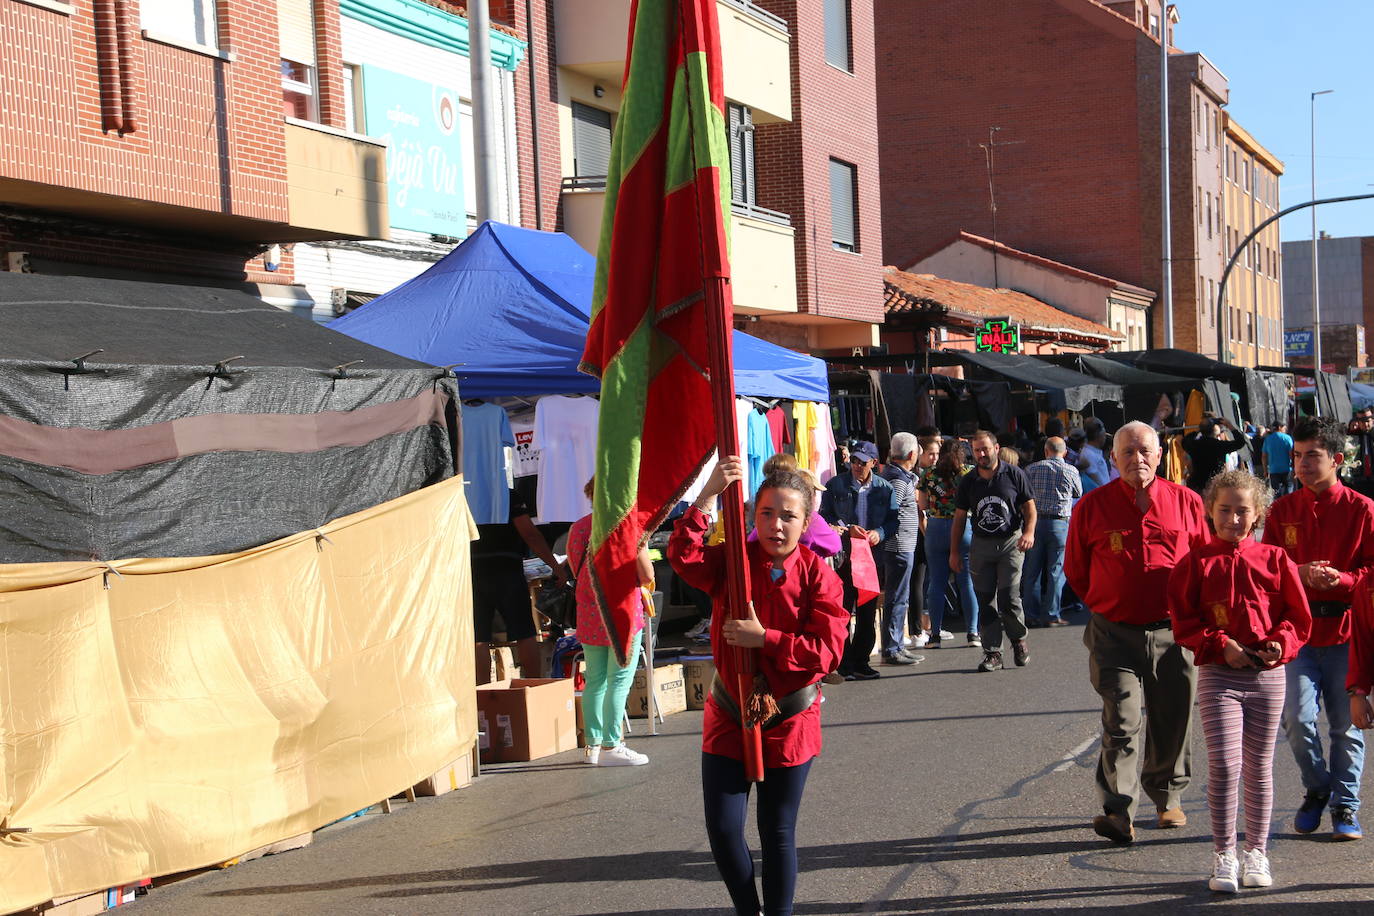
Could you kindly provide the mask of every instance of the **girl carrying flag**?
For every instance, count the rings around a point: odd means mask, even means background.
[[[814,487],[795,471],[779,470],[766,477],[753,500],[756,539],[745,546],[752,612],[748,619],[734,619],[723,611],[712,615],[712,646],[719,672],[705,708],[702,747],[702,783],[706,825],[713,856],[738,913],[753,916],[761,911],[750,851],[744,833],[751,784],[745,774],[739,704],[725,685],[737,682],[733,663],[734,647],[756,650],[756,667],[779,711],[762,725],[764,779],[758,786],[757,815],[763,858],[763,913],[790,915],[797,871],[795,829],[801,799],[812,760],[821,750],[819,680],[839,663],[849,622],[839,577],[821,558],[798,542],[814,509]],[[710,523],[705,513],[730,483],[744,479],[743,464],[737,456],[721,461],[693,505],[677,523],[667,551],[673,567],[687,583],[711,594],[715,608],[725,608],[727,599],[725,551],[734,545],[704,546]]]

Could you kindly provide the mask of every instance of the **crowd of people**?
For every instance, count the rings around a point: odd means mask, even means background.
[[[1153,804],[1156,828],[1185,827],[1183,799],[1193,775],[1192,709],[1198,705],[1208,765],[1207,799],[1213,837],[1208,886],[1223,893],[1272,884],[1267,842],[1275,792],[1272,769],[1277,738],[1284,732],[1301,773],[1302,797],[1293,826],[1298,833],[1316,833],[1328,811],[1332,840],[1358,840],[1364,730],[1374,723],[1374,502],[1341,480],[1350,438],[1334,421],[1306,417],[1289,434],[1284,423],[1264,432],[1246,467],[1228,467],[1228,457],[1256,439],[1224,423],[1210,423],[1188,450],[1192,465],[1187,487],[1160,477],[1160,432],[1149,423],[1128,422],[1109,437],[1100,424],[1068,433],[1053,423],[1024,470],[1022,450],[986,430],[954,439],[929,429],[894,434],[884,465],[871,441],[851,443],[846,467],[819,491],[792,468],[772,466],[753,501],[755,532],[748,554],[753,605],[750,618],[712,621],[716,658],[729,659],[728,646],[753,647],[779,710],[764,723],[765,780],[758,788],[764,912],[789,912],[796,871],[795,822],[811,760],[820,749],[820,683],[875,680],[874,647],[883,665],[908,666],[955,636],[944,628],[946,607],[957,602],[967,624],[966,641],[982,647],[981,673],[1030,663],[1029,629],[1063,624],[1069,606],[1084,606],[1088,676],[1103,701],[1102,732],[1095,778],[1100,809],[1090,827],[1112,844],[1132,844],[1141,793]],[[739,741],[741,699],[717,684],[707,706],[703,744],[703,787],[711,849],[739,913],[761,911],[743,824],[748,795]],[[675,571],[723,605],[723,546],[704,546],[714,497],[743,475],[738,459],[727,459],[677,526],[669,552]],[[802,544],[807,532],[825,537],[819,552]],[[1318,733],[1323,710],[1329,733]]]

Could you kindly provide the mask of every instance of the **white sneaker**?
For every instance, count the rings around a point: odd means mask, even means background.
[[[1270,887],[1273,882],[1268,859],[1264,851],[1259,849],[1246,849],[1243,854],[1242,883],[1244,887]]]
[[[940,632],[940,637],[942,641],[947,640],[951,640],[954,638],[954,634],[950,631],[942,629]]]
[[[599,745],[594,745],[584,748],[584,763],[594,766],[598,765],[599,758],[601,749]]]
[[[1214,866],[1212,875],[1209,881],[1209,888],[1216,892],[1236,893],[1238,889],[1237,875],[1239,866],[1234,851],[1229,849],[1224,852],[1214,852]]]
[[[685,633],[685,637],[694,639],[709,634],[711,623],[710,618],[705,618],[699,622]]]
[[[615,746],[617,747],[601,749],[597,766],[636,766],[648,764],[649,759],[646,755],[633,751],[623,744]]]
[[[910,640],[910,647],[915,648],[921,648],[927,645],[931,636],[928,632],[922,631]]]

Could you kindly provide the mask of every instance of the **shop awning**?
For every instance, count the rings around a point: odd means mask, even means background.
[[[1051,364],[1032,356],[959,351],[957,355],[969,364],[1043,391],[1048,395],[1051,409],[1081,410],[1092,401],[1121,403],[1123,399],[1122,386],[1069,369]]]

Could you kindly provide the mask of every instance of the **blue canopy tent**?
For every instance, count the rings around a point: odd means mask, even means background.
[[[394,353],[434,365],[454,367],[463,397],[522,396],[597,392],[599,381],[578,371],[589,323],[596,260],[565,234],[536,231],[488,221],[483,223],[467,240],[421,275],[328,324],[330,328]],[[824,362],[736,331],[734,335],[735,386],[738,395],[829,402]]]

